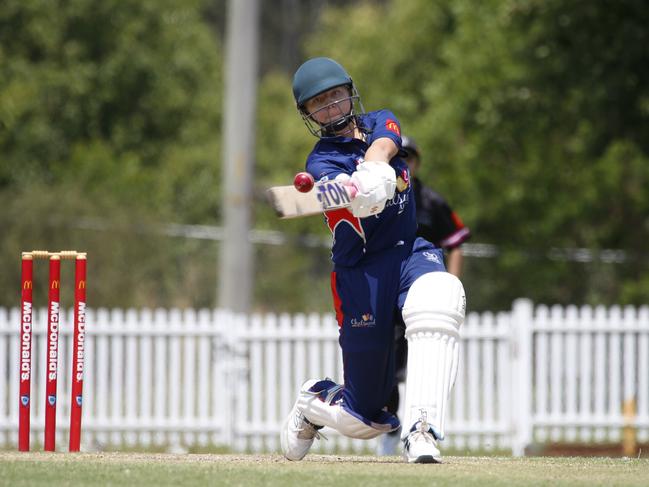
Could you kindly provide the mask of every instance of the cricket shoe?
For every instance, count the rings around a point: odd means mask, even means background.
[[[404,442],[403,456],[408,463],[441,463],[441,455],[440,451],[437,447],[437,438],[432,429],[428,424],[425,419],[421,419],[414,424]]]
[[[283,426],[280,437],[280,441],[283,454],[288,460],[295,461],[302,460],[308,452],[316,438],[325,437],[318,432],[323,426],[316,425],[307,420],[298,407],[297,399]],[[303,384],[300,394],[308,392],[311,387],[319,381],[316,380],[309,380]]]

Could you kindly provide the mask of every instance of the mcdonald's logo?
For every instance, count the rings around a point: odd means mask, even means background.
[[[391,119],[387,119],[385,123],[385,128],[390,131],[400,136],[400,130],[399,126],[395,121]]]
[[[78,289],[85,289],[86,287],[86,285],[85,280],[80,280],[78,284]]]
[[[57,280],[53,280],[51,283],[51,289],[58,289],[59,287],[59,281]]]
[[[28,281],[24,281],[23,285],[23,289],[32,289],[33,287],[32,281],[30,280]]]

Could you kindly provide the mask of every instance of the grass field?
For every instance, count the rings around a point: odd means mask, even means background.
[[[108,453],[77,454],[55,453],[0,453],[0,486],[117,486],[121,487],[140,486],[294,486],[325,485],[352,486],[500,486],[526,485],[535,486],[599,486],[649,486],[649,459],[597,458],[561,458],[539,457],[517,458],[495,457],[447,457],[443,465],[406,465],[397,457],[310,455],[302,462],[288,462],[278,455],[228,455]]]

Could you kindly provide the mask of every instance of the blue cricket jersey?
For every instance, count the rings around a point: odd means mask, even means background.
[[[373,254],[415,240],[417,231],[416,212],[408,168],[405,162],[396,155],[389,163],[396,173],[397,185],[394,198],[388,201],[384,210],[377,215],[361,219],[353,216],[350,210],[346,208],[325,212],[325,220],[333,235],[332,260],[338,266],[352,267],[356,265]],[[379,110],[360,115],[358,119],[359,127],[367,134],[366,141],[342,136],[326,137],[319,140],[307,159],[306,169],[317,181],[330,180],[342,173],[350,175],[356,170],[356,166],[362,161],[366,151],[375,139],[389,137],[401,149],[400,125],[395,116],[388,110]]]

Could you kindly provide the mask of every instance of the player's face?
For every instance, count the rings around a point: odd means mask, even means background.
[[[322,126],[328,125],[333,123],[348,115],[351,111],[352,107],[351,93],[348,87],[344,86],[339,86],[319,94],[305,102],[305,109],[310,115],[312,119]]]

